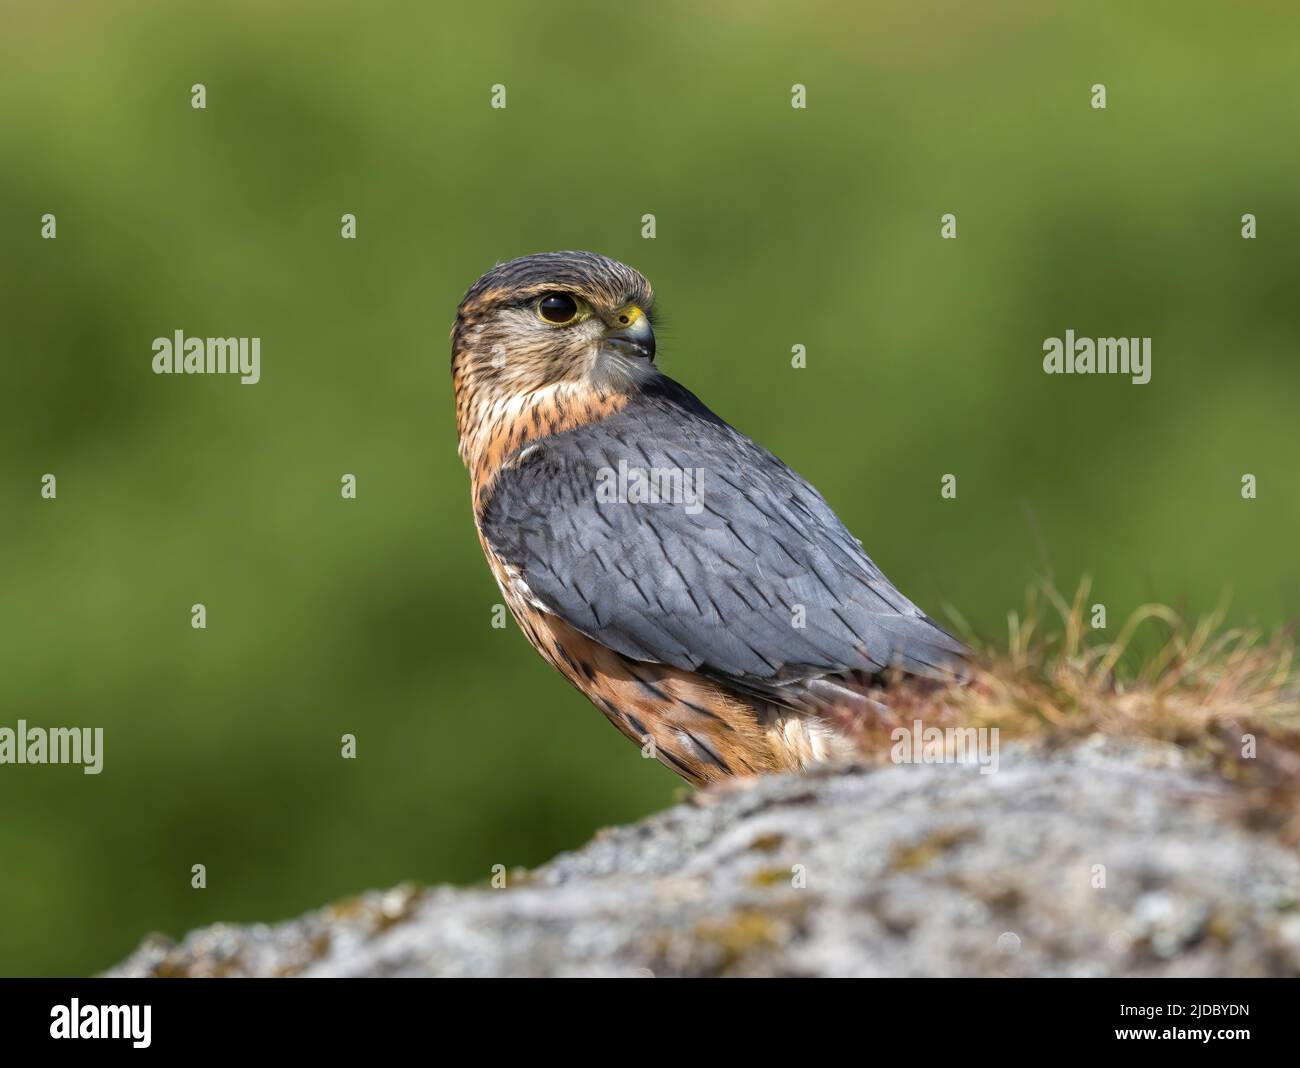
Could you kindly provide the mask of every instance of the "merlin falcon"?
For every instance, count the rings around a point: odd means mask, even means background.
[[[474,518],[485,557],[521,630],[539,653],[628,737],[696,786],[768,772],[804,769],[824,760],[852,755],[847,728],[858,718],[880,714],[880,681],[888,673],[936,678],[953,671],[966,650],[894,587],[811,485],[765,449],[732,427],[656,366],[653,293],[648,280],[623,263],[587,251],[530,255],[498,265],[471,286],[460,305],[452,333],[452,370],[460,454],[470,473]]]

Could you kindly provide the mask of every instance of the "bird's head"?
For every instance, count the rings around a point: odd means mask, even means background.
[[[468,416],[528,395],[559,388],[590,389],[599,393],[627,392],[654,375],[655,340],[652,322],[653,295],[650,284],[637,270],[598,254],[574,251],[536,254],[498,265],[473,284],[460,305],[452,334],[452,371],[458,399],[458,415],[463,406]]]

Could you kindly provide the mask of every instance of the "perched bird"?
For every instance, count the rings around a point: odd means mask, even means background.
[[[588,251],[526,256],[497,266],[469,287],[452,330],[452,368],[460,454],[470,473],[474,516],[486,559],[519,626],[536,649],[622,732],[694,785],[770,771],[797,769],[849,752],[846,729],[857,717],[875,715],[877,678],[888,669],[933,677],[961,658],[964,648],[894,588],[814,488],[784,463],[728,424],[657,367],[652,288],[640,272]]]

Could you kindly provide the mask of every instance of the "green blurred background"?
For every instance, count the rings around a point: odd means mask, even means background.
[[[1067,592],[1087,572],[1113,620],[1148,598],[1204,610],[1231,588],[1233,621],[1284,622],[1298,614],[1300,221],[1300,21],[1294,4],[1079,4],[1052,16],[1039,3],[669,4],[631,10],[596,4],[8,3],[0,17],[0,549],[0,725],[103,726],[105,769],[0,766],[0,973],[85,973],[109,966],[149,931],[287,917],[341,896],[402,881],[478,881],[497,863],[527,866],[670,802],[678,780],[634,750],[509,629],[490,627],[498,592],[480,555],[454,438],[447,333],[463,290],[495,261],[539,250],[587,247],[630,262],[653,279],[663,307],[662,366],[813,481],[901,588],[935,614],[949,601],[983,634],[1000,634],[1030,579],[1049,570]],[[262,383],[151,374],[151,339],[174,332],[262,337]],[[1084,336],[1153,336],[1153,381],[1044,376],[1041,342],[1069,328]],[[942,213],[958,215],[958,240],[939,240]],[[358,760],[339,759],[342,733],[358,735]],[[339,238],[342,213],[358,215],[358,240]],[[359,476],[358,500],[340,499],[342,473]],[[940,500],[939,478],[958,474],[958,499]],[[1240,499],[1242,473],[1258,476],[1259,499]],[[1258,240],[1240,238],[1242,213],[1258,215]],[[208,605],[207,631],[190,628],[192,603]],[[39,497],[44,472],[58,475],[57,501]],[[40,239],[42,213],[57,215],[58,239]],[[192,864],[207,865],[208,889],[190,889]],[[1094,82],[1107,85],[1107,110],[1088,106]],[[508,108],[488,107],[493,83],[507,85]],[[790,108],[793,83],[807,85],[808,109]],[[640,238],[642,214],[657,215],[658,238]],[[791,345],[807,346],[808,368],[791,370]],[[189,106],[194,82],[207,86],[207,110]]]

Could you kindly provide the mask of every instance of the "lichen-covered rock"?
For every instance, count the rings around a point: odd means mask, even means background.
[[[1062,752],[1006,746],[995,774],[950,764],[831,769],[806,777],[771,777],[700,795],[640,824],[604,831],[588,844],[531,872],[511,874],[506,889],[406,888],[377,892],[274,926],[217,926],[188,934],[178,945],[154,936],[109,975],[406,976],[426,975],[647,976],[708,975],[1300,975],[1300,857],[1276,838],[1243,825],[1233,791],[1170,748],[1096,740]]]

